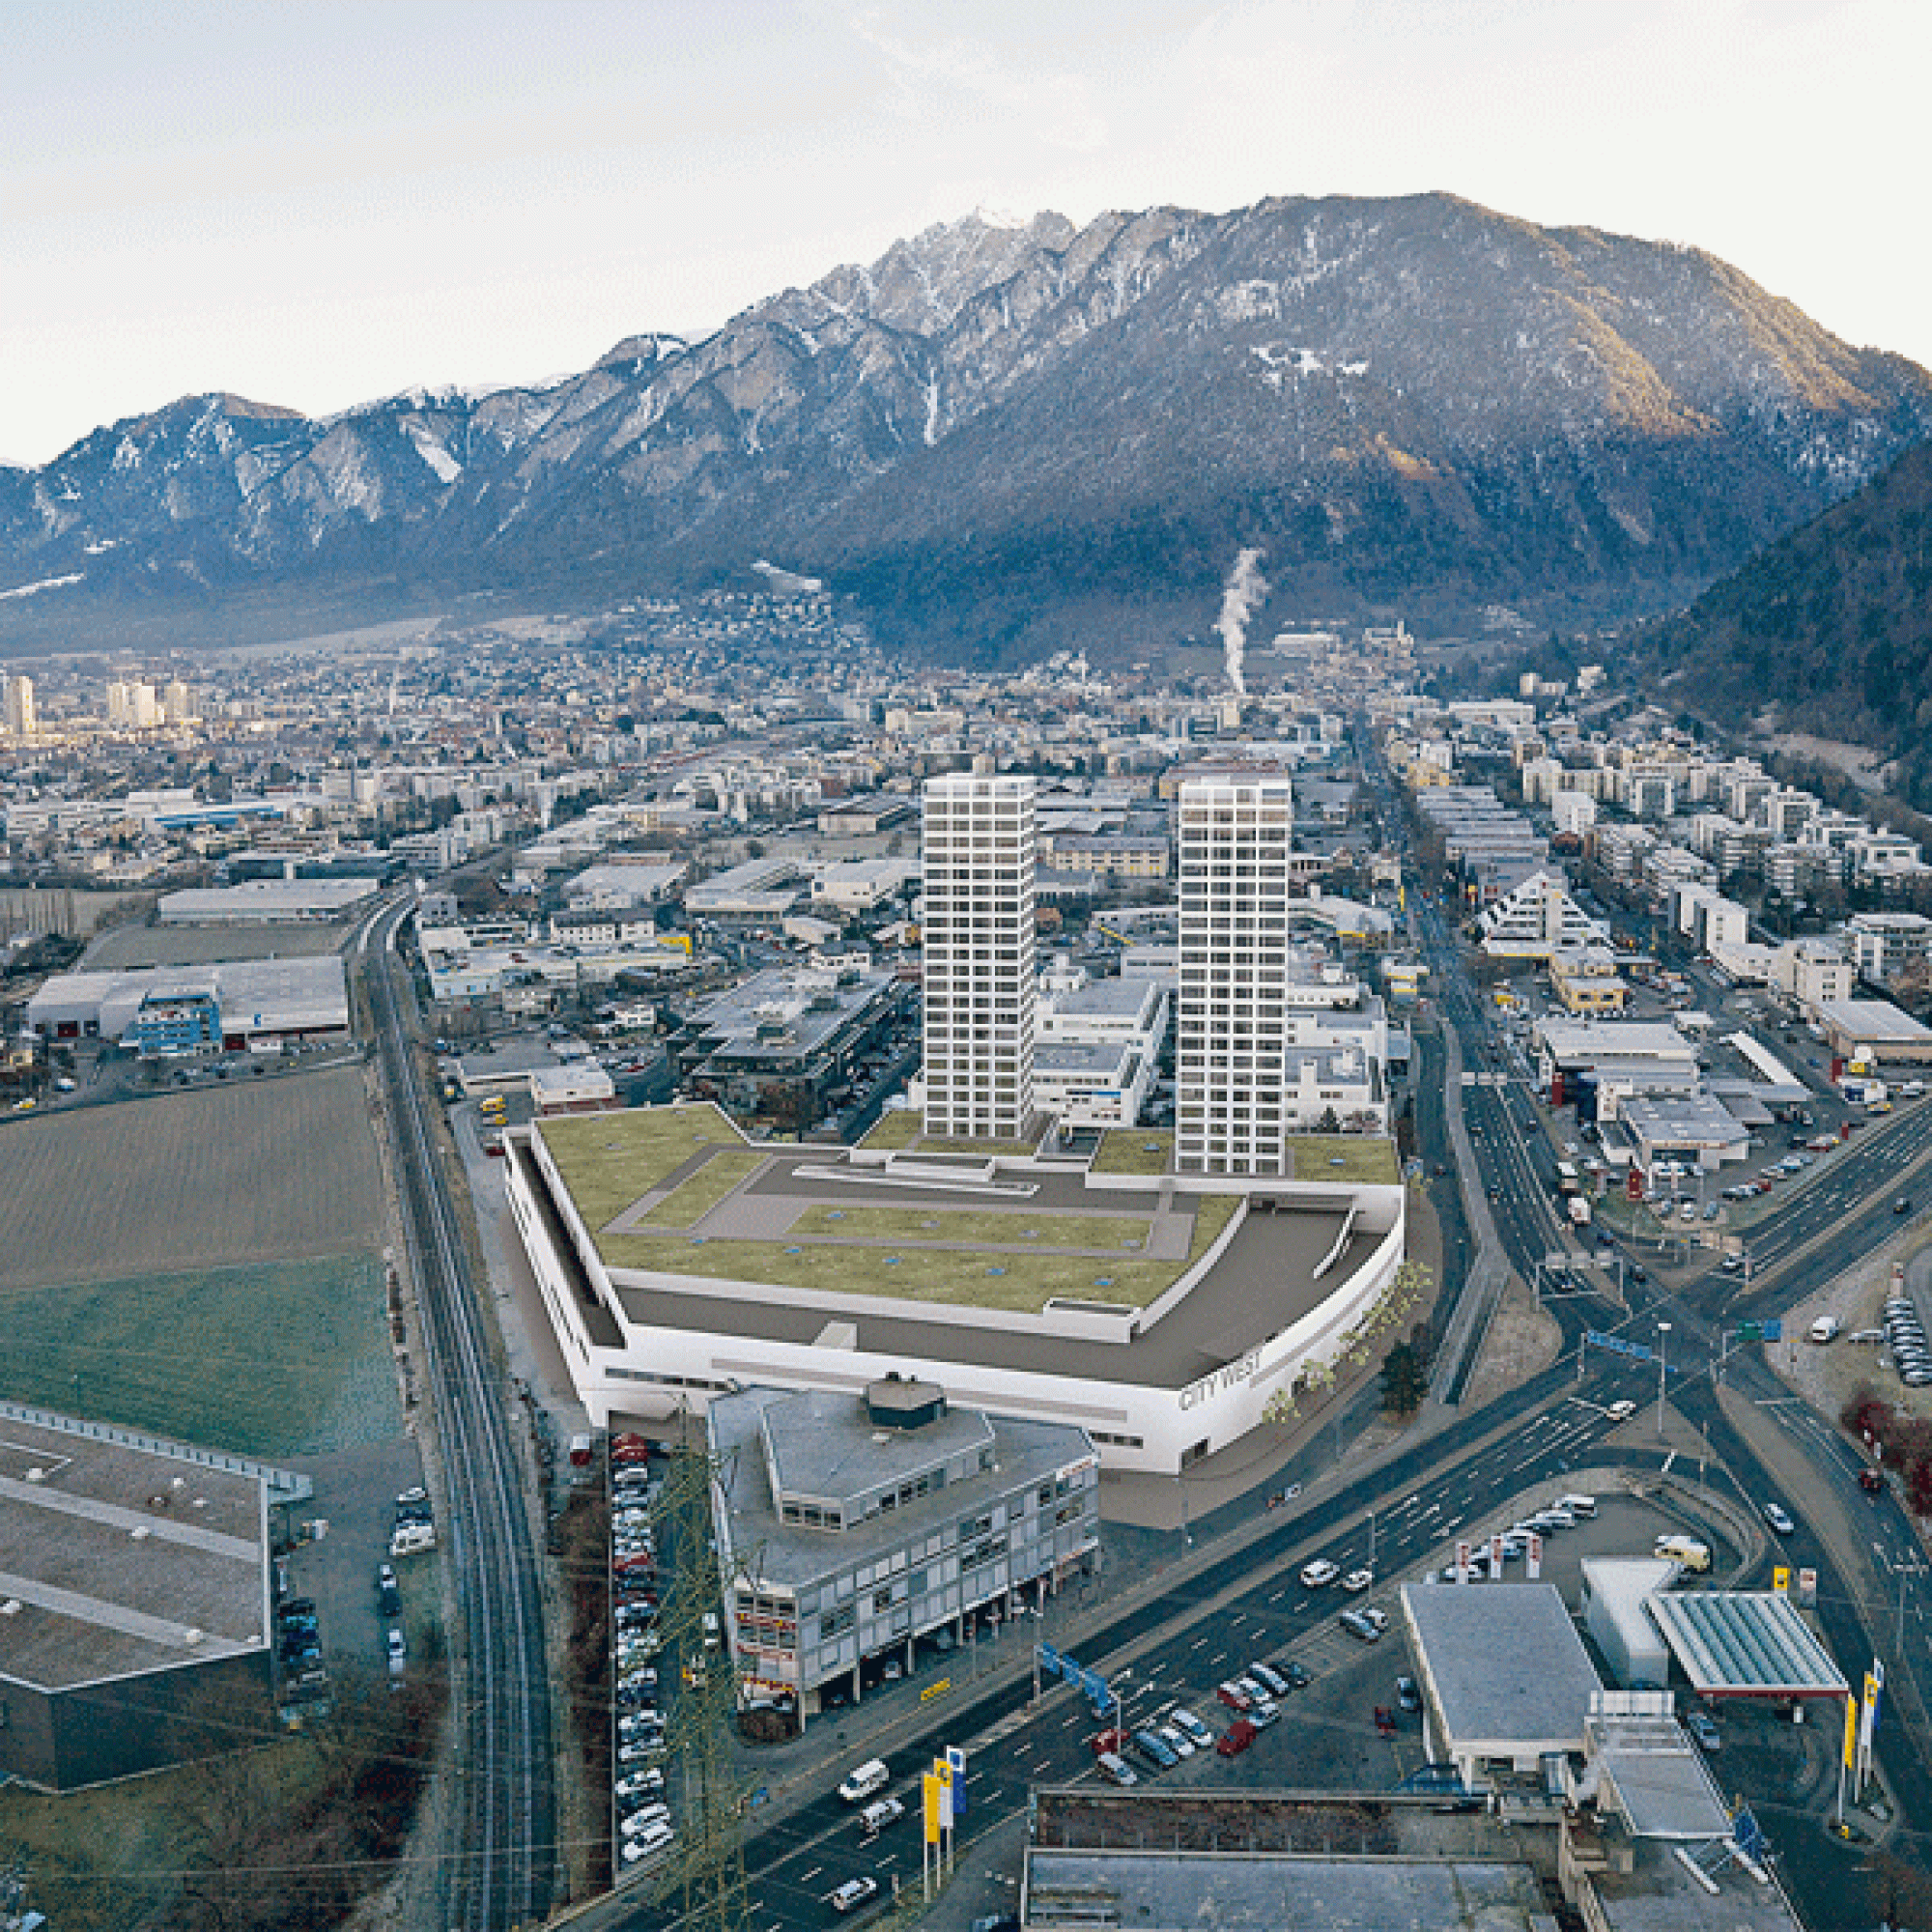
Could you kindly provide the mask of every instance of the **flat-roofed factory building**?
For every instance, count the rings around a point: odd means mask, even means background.
[[[279,1471],[8,1406],[0,1409],[0,1775],[44,1790],[68,1791],[225,1751],[271,1730],[270,1486]]]

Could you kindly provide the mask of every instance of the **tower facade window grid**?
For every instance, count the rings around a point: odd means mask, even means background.
[[[952,775],[929,781],[923,795],[924,1131],[931,1135],[1006,1139],[1025,1134],[1033,1117],[1036,984],[1035,873],[1037,858],[1035,781],[1031,777]]]
[[[1289,859],[1293,844],[1293,786],[1289,778],[1190,781],[1179,791],[1178,827],[1180,893],[1179,990],[1177,1016],[1176,1169],[1179,1172],[1279,1177],[1287,1172],[1283,1099],[1286,1045],[1284,992],[1288,955]]]

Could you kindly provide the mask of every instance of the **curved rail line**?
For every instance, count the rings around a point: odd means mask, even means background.
[[[440,1868],[440,1925],[453,1932],[504,1932],[540,1921],[550,1906],[554,1837],[548,1672],[532,1543],[512,1437],[457,1217],[438,1161],[430,1112],[405,1014],[414,1012],[414,988],[393,948],[409,900],[383,911],[363,931],[360,948],[386,1090],[404,1230],[420,1308],[425,1375],[439,1420],[447,1495],[444,1521],[459,1615],[458,1640],[452,1648],[452,1708],[457,1728],[457,1801],[450,1808]]]

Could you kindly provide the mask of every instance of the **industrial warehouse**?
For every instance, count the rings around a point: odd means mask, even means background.
[[[69,1791],[235,1747],[237,1738],[267,1731],[270,1714],[270,1506],[306,1492],[296,1478],[235,1459],[4,1405],[5,1443],[0,1445],[0,1535],[7,1551],[0,1615],[0,1775],[44,1790]]]
[[[1325,1141],[1307,1149],[1308,1177],[1173,1177],[1166,1148],[1134,1130],[1102,1136],[1096,1155],[1054,1158],[1016,1141],[1011,1152],[950,1151],[944,1140],[904,1150],[753,1147],[714,1106],[686,1105],[536,1123],[510,1136],[509,1198],[517,1227],[580,1396],[595,1419],[661,1417],[749,1386],[858,1394],[894,1375],[941,1388],[952,1407],[1084,1428],[1108,1467],[1173,1474],[1256,1430],[1276,1401],[1317,1383],[1385,1316],[1404,1251],[1405,1197],[1387,1143],[1347,1143],[1381,1161],[1374,1181],[1335,1178]]]
[[[51,977],[27,1004],[28,1029],[51,1040],[103,1039],[152,1059],[223,1050],[271,1052],[293,1045],[345,1039],[349,1035],[350,1015],[344,962],[335,954],[309,957],[72,973]]]

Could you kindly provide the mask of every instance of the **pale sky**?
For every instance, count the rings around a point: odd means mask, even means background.
[[[1845,337],[1932,362],[1932,251],[1925,247],[1924,85],[1932,51],[1928,0],[252,0],[252,4],[0,0],[0,458],[43,463],[98,425],[209,389],[323,413],[418,384],[526,381],[582,369],[627,333],[701,333],[761,298],[974,209],[1071,215],[1168,203],[1220,212],[1275,194],[1454,192],[1544,224],[1583,224],[1708,248]]]

